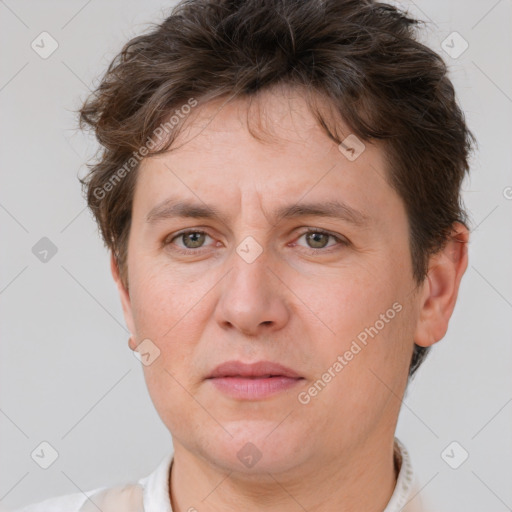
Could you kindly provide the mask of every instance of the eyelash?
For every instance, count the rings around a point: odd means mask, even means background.
[[[311,234],[321,234],[335,239],[338,243],[338,245],[345,246],[349,245],[348,241],[322,229],[314,229],[310,228],[299,235],[297,240],[306,235]],[[178,233],[170,237],[166,237],[163,244],[165,246],[169,245],[175,240],[188,234],[202,234],[210,236],[206,231],[195,229],[190,229]],[[302,247],[309,255],[319,255],[319,253],[329,253],[338,248],[340,248],[335,246],[329,246],[331,247],[316,249],[312,248]],[[196,254],[201,254],[203,247],[196,249],[185,249],[175,246],[173,250],[181,254],[187,255]]]

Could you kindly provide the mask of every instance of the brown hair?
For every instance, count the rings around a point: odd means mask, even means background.
[[[123,283],[128,288],[126,258],[136,172],[141,153],[156,154],[169,149],[184,122],[183,107],[193,99],[199,105],[222,96],[250,98],[260,91],[279,85],[299,87],[325,99],[331,108],[361,140],[383,139],[389,168],[387,178],[404,201],[410,225],[410,248],[415,281],[418,285],[426,278],[429,257],[442,248],[448,239],[454,222],[469,223],[460,196],[461,183],[469,168],[468,157],[475,139],[467,127],[444,62],[438,54],[416,40],[414,30],[419,21],[393,6],[368,0],[185,0],[176,6],[169,17],[150,31],[129,41],[111,63],[97,88],[84,103],[80,111],[80,127],[92,128],[102,148],[88,175],[80,180],[106,246],[115,253]],[[312,112],[326,132],[337,143],[342,142],[335,127],[306,94]],[[174,113],[176,121],[160,145],[141,151]],[[415,345],[409,372],[411,377],[425,357],[428,349]]]

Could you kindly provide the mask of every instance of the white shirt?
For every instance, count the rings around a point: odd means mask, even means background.
[[[85,493],[70,494],[56,497],[18,509],[14,512],[95,512],[99,509],[103,512],[172,512],[168,485],[171,466],[173,459],[173,449],[161,461],[156,469],[150,474],[137,482],[117,487],[101,487]],[[418,496],[419,490],[413,471],[409,455],[405,446],[395,437],[395,459],[400,468],[395,489],[388,503],[383,512],[426,512]]]

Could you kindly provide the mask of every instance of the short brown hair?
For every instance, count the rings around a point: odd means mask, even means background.
[[[358,138],[364,140],[379,139],[384,141],[388,166],[387,179],[404,201],[410,226],[410,248],[415,282],[419,285],[427,275],[429,257],[441,249],[450,236],[452,224],[457,221],[467,225],[468,219],[460,197],[460,189],[465,173],[469,170],[468,157],[475,139],[467,127],[444,62],[438,54],[415,39],[415,28],[420,22],[394,6],[369,0],[185,0],[176,6],[167,18],[148,33],[131,39],[110,64],[99,85],[80,109],[80,128],[92,128],[102,148],[99,158],[91,165],[89,174],[81,181],[89,206],[96,218],[105,244],[115,255],[123,282],[128,289],[126,261],[128,238],[138,162],[134,161],[134,170],[130,172],[126,165],[176,109],[193,99],[200,105],[219,96],[249,98],[260,91],[279,85],[298,87],[322,97]],[[341,142],[335,126],[309,101],[311,110],[332,141]],[[167,131],[165,143],[147,154],[156,154],[169,149],[183,124],[180,118],[172,130]],[[411,377],[422,361],[428,349],[415,345],[409,372]]]

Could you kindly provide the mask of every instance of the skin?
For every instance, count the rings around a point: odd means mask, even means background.
[[[428,277],[417,288],[412,273],[407,217],[402,200],[387,182],[383,147],[365,142],[366,148],[356,160],[350,162],[316,122],[299,92],[279,89],[264,92],[252,106],[269,136],[260,142],[247,131],[247,100],[210,102],[193,110],[172,151],[143,160],[137,179],[128,249],[129,292],[123,285],[113,256],[110,263],[120,294],[126,321],[132,335],[131,350],[148,337],[161,352],[152,364],[143,367],[147,386],[155,407],[172,436],[175,454],[170,478],[172,510],[225,511],[383,511],[394,489],[393,439],[402,397],[405,390],[413,344],[431,346],[445,335],[467,261],[468,230],[461,224],[453,224],[454,239],[430,260]],[[305,378],[296,387],[260,401],[235,400],[221,393],[205,379],[218,364],[233,359],[248,363],[261,360],[276,361],[293,369]],[[397,301],[403,309],[315,396],[305,405],[297,397],[327,371],[366,327],[372,326]],[[284,205],[341,200],[370,217],[364,228],[338,218],[310,216],[274,221],[271,212]],[[145,219],[152,208],[171,196],[217,209],[226,217],[222,220],[173,217],[150,225]],[[264,251],[250,264],[235,249],[250,235]],[[252,468],[244,467],[236,453],[250,441],[263,456]],[[202,246],[186,245],[187,239],[174,235],[187,227],[207,232]],[[306,228],[327,230],[337,238],[319,236],[317,243],[303,235]],[[345,137],[351,131],[341,124]]]

